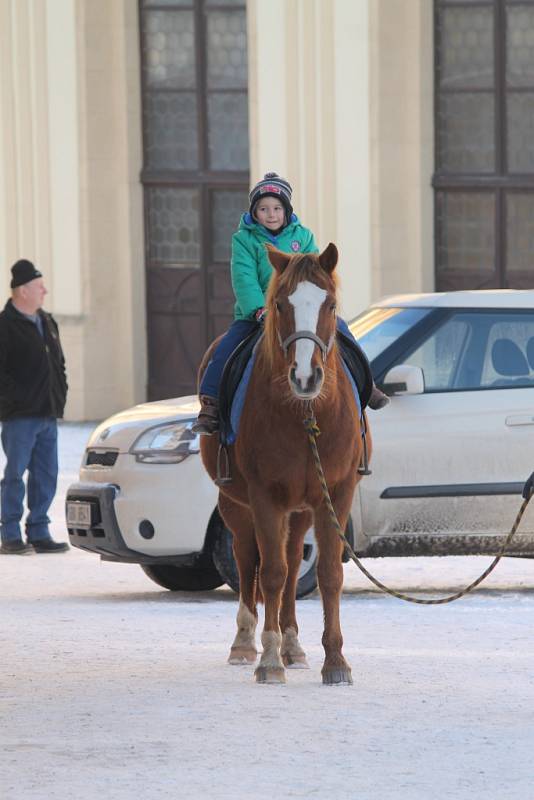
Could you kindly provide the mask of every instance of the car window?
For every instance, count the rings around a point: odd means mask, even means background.
[[[534,385],[534,314],[527,317],[511,318],[503,319],[492,326],[489,333],[487,350],[481,380],[481,386],[510,385]]]
[[[471,331],[469,324],[464,319],[454,318],[447,321],[416,350],[408,359],[406,363],[420,367],[423,371],[425,383],[425,390],[436,391],[453,388],[454,382],[454,376]]]
[[[420,367],[424,373],[425,391],[463,390],[534,386],[534,312],[512,312],[504,311],[457,312],[450,317],[402,362]]]
[[[428,314],[431,309],[425,308],[373,308],[363,313],[349,324],[350,330],[361,345],[370,361],[374,359],[383,352],[395,341]]]

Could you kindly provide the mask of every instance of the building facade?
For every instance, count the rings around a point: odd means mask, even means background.
[[[98,419],[136,402],[194,392],[196,367],[208,342],[228,325],[233,307],[228,271],[229,238],[246,206],[249,185],[273,169],[293,183],[295,209],[322,247],[332,240],[339,246],[343,312],[349,318],[381,295],[445,288],[528,284],[534,231],[530,211],[534,187],[534,76],[534,4],[527,0],[215,0],[0,0],[0,281],[7,297],[10,265],[20,256],[36,260],[50,288],[48,307],[59,320],[68,363],[70,389],[68,419]]]

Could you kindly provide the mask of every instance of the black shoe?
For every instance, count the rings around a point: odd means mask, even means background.
[[[201,407],[198,417],[191,427],[191,430],[194,434],[209,435],[219,432],[218,400],[212,397],[204,395],[200,397]]]
[[[56,542],[51,539],[47,539],[36,541],[31,543],[36,553],[53,553],[64,552],[69,550],[69,544],[62,542]]]
[[[31,548],[26,543],[21,540],[16,540],[12,541],[7,541],[3,543],[0,548],[0,554],[11,554],[22,555],[31,553]]]
[[[372,392],[368,402],[368,406],[373,410],[379,410],[383,408],[390,403],[390,398],[374,385],[373,386]]]

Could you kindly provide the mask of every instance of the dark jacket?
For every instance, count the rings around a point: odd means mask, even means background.
[[[17,417],[62,417],[66,400],[67,386],[64,358],[60,343],[58,327],[52,316],[42,310],[37,311],[43,323],[44,339],[36,325],[17,310],[9,300],[0,315],[0,419],[5,420]]]

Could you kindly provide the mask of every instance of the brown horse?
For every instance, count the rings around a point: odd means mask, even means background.
[[[298,572],[303,553],[303,537],[313,521],[319,551],[317,573],[324,611],[324,630],[322,641],[326,655],[321,675],[325,684],[352,683],[350,667],[343,656],[339,609],[343,578],[341,542],[330,520],[303,422],[312,406],[320,429],[318,448],[326,480],[340,526],[345,529],[362,458],[362,441],[358,408],[336,347],[336,280],[337,248],[332,243],[320,254],[288,255],[269,246],[269,259],[274,269],[268,293],[265,332],[259,343],[235,444],[230,449],[231,482],[219,489],[219,511],[233,535],[233,546],[240,577],[240,600],[237,618],[237,634],[231,648],[229,663],[254,663],[257,656],[255,637],[258,599],[265,603],[265,623],[261,639],[264,650],[254,676],[259,683],[285,683],[285,667],[307,668],[306,657],[299,643],[295,604]],[[216,476],[218,436],[202,437],[201,451],[204,464],[212,479]]]

